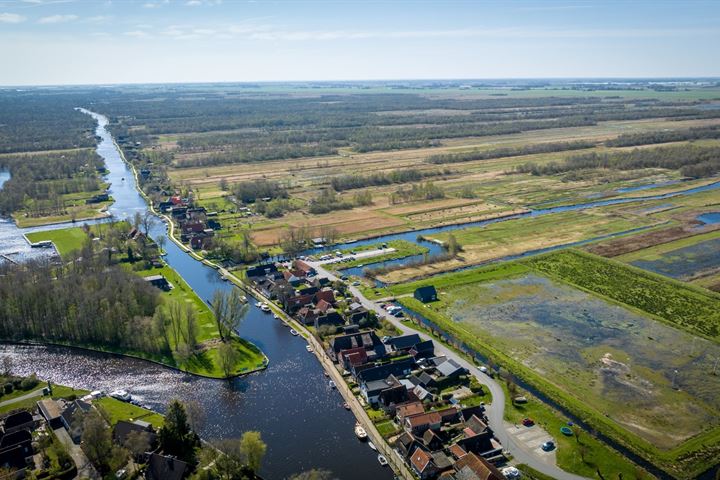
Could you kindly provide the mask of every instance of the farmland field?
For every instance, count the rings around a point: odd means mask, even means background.
[[[535,274],[528,274],[517,278],[447,289],[438,309],[471,333],[487,339],[495,346],[552,382],[646,440],[665,449],[673,448],[688,438],[720,423],[720,382],[708,382],[707,377],[713,362],[720,354],[720,346],[708,340],[700,339],[617,305],[611,304],[586,293]]]

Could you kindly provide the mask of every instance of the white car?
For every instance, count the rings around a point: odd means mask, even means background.
[[[506,467],[501,470],[501,472],[505,477],[507,479],[517,479],[521,476],[520,472],[517,468],[513,467]]]

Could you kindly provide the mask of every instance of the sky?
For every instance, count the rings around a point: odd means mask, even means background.
[[[349,0],[0,0],[0,85],[114,84],[121,83],[293,81],[308,80],[458,79],[596,77],[720,77],[720,0],[589,1]]]

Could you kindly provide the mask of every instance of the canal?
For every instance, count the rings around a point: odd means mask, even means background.
[[[67,348],[3,345],[0,354],[13,358],[14,370],[21,374],[35,373],[54,382],[79,388],[111,390],[121,388],[129,390],[141,403],[162,413],[169,400],[197,401],[205,411],[206,421],[199,433],[206,439],[233,438],[248,430],[260,430],[268,448],[261,474],[268,479],[280,479],[313,468],[328,469],[341,479],[392,479],[392,470],[380,466],[373,451],[354,436],[355,417],[343,408],[341,395],[330,388],[319,363],[305,348],[305,341],[289,334],[289,329],[269,315],[262,312],[252,303],[238,333],[259,346],[271,360],[265,371],[229,381],[203,379],[140,360]],[[109,210],[114,219],[130,219],[138,212],[146,212],[147,204],[137,190],[132,171],[123,160],[106,128],[108,120],[103,116],[83,110],[97,120],[98,152],[104,159],[108,170],[107,181],[111,183],[110,193],[115,201]],[[220,280],[216,271],[193,259],[168,238],[165,247],[168,254],[165,259],[203,299],[211,298],[216,290],[236,288]],[[19,229],[9,220],[0,232],[4,248],[17,248],[27,258],[46,253],[28,249],[22,235],[30,231],[63,228],[77,224],[68,223],[30,229]],[[154,239],[167,235],[164,223],[158,221],[150,231]]]

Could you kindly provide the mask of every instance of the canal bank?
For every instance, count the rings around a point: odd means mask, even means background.
[[[304,341],[290,335],[289,330],[258,309],[255,300],[251,298],[249,311],[237,333],[257,345],[271,360],[267,370],[228,381],[211,380],[187,374],[141,360],[109,354],[52,346],[2,345],[0,355],[7,355],[13,360],[14,370],[21,374],[35,373],[56,383],[83,388],[113,390],[124,387],[144,405],[163,414],[170,399],[177,398],[186,402],[197,402],[205,412],[206,420],[198,432],[206,439],[236,438],[249,429],[260,431],[268,448],[261,474],[266,478],[287,478],[293,474],[314,468],[330,470],[339,478],[357,480],[369,478],[390,479],[393,472],[380,466],[373,451],[354,437],[353,430],[356,418],[342,407],[343,399],[336,391],[329,388],[319,364],[306,351]],[[105,159],[111,196],[117,201],[108,209],[114,220],[132,219],[135,214],[147,212],[147,204],[136,188],[132,169],[123,161],[106,127],[107,118],[87,111],[98,121],[98,153]],[[220,279],[217,271],[194,259],[169,238],[164,224],[157,222],[149,232],[153,240],[166,235],[166,261],[204,301],[211,299],[216,291],[237,288]],[[20,229],[11,222],[7,222],[8,236],[18,239],[31,254],[21,234],[49,228]],[[49,229],[73,227],[79,224],[56,224]]]

